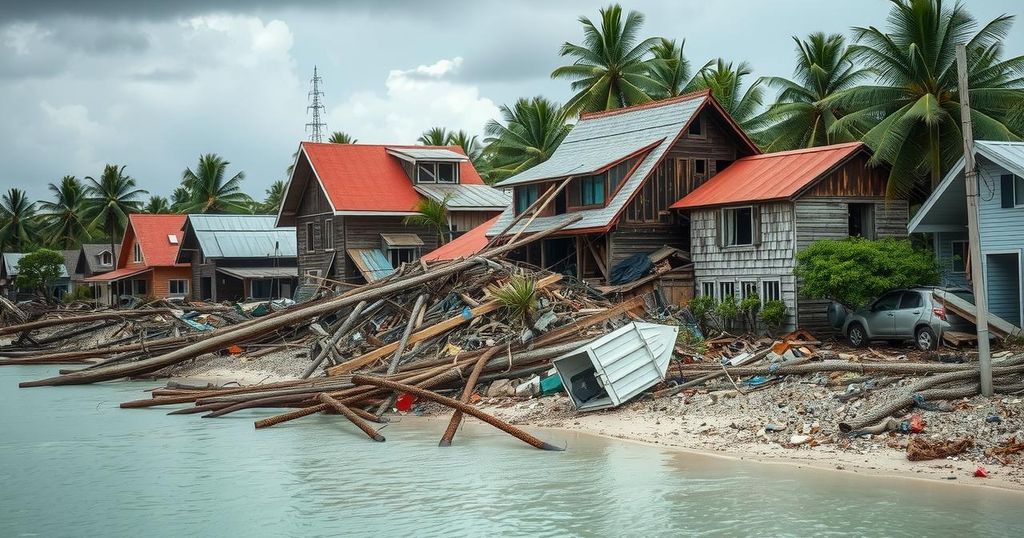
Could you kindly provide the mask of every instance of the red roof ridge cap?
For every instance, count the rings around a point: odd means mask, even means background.
[[[849,142],[833,144],[825,146],[817,146],[809,148],[803,148],[753,155],[737,159],[737,161],[744,160],[750,160],[779,157],[793,155],[797,155],[828,151],[834,151],[856,147],[866,146],[863,142],[857,141]]]
[[[619,108],[613,110],[609,110],[596,112],[584,112],[580,114],[580,120],[606,117],[629,112],[674,104],[678,102],[688,101],[700,97],[706,97],[711,95],[710,89],[705,89],[692,92],[678,96]]]

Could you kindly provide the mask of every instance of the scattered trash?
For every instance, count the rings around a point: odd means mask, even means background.
[[[976,477],[983,478],[987,478],[988,476],[988,472],[984,467],[979,465],[975,470],[973,476]]]
[[[930,441],[921,437],[914,437],[909,442],[907,448],[907,459],[910,461],[923,461],[935,459],[942,459],[960,454],[973,446],[974,442],[972,438],[967,438],[943,441]]]

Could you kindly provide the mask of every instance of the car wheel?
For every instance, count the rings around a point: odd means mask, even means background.
[[[918,328],[915,334],[915,343],[918,349],[922,351],[929,351],[936,348],[938,341],[936,334],[929,326],[923,326]]]
[[[863,347],[867,344],[868,340],[866,332],[863,326],[859,323],[853,323],[848,327],[847,334],[847,338],[850,345],[858,348]]]

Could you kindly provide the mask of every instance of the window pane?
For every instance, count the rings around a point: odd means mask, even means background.
[[[453,183],[456,181],[455,163],[438,163],[437,168],[437,180],[440,182]]]
[[[900,309],[906,309],[919,308],[923,305],[923,301],[919,293],[915,292],[904,292],[902,298]]]
[[[724,242],[726,246],[734,246],[751,245],[753,233],[752,212],[752,208],[741,208],[724,210],[723,216]]]
[[[1024,205],[1024,178],[1014,175],[1014,205]]]
[[[715,293],[715,282],[704,282],[702,285],[702,295],[714,297]]]
[[[894,310],[898,308],[901,296],[901,292],[894,292],[882,296],[874,305],[874,310]]]
[[[962,273],[966,272],[966,265],[968,257],[967,241],[954,241],[950,244],[952,245],[951,261],[952,271],[958,273]]]
[[[417,182],[436,182],[435,163],[422,163],[417,165]]]
[[[757,283],[753,281],[745,281],[741,283],[742,299],[752,295],[757,297]]]
[[[721,289],[720,297],[723,298],[730,296],[735,297],[735,282],[720,282],[720,291]]]

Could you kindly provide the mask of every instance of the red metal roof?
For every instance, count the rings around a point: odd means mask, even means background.
[[[789,199],[811,184],[840,163],[866,146],[859,141],[820,147],[751,156],[739,159],[670,207],[674,209],[686,209],[749,202]]]
[[[414,189],[412,182],[402,167],[400,159],[387,153],[387,148],[446,149],[465,155],[460,146],[413,146],[321,143],[303,142],[302,146],[336,211],[411,212],[422,197]],[[460,183],[474,185],[484,183],[469,160],[460,163]]]
[[[183,237],[183,228],[187,215],[165,214],[130,214],[129,218],[130,231],[141,246],[144,264],[149,267],[158,266],[189,266],[185,263],[177,264],[176,260],[181,241]],[[169,238],[170,234],[177,238],[177,242],[172,243]],[[129,230],[126,230],[126,238],[129,234]],[[118,266],[125,266],[120,263],[121,259]]]
[[[423,256],[422,259],[427,262],[452,260],[471,256],[477,253],[485,247],[489,240],[485,235],[487,230],[499,219],[499,215],[472,229],[448,243]]]

